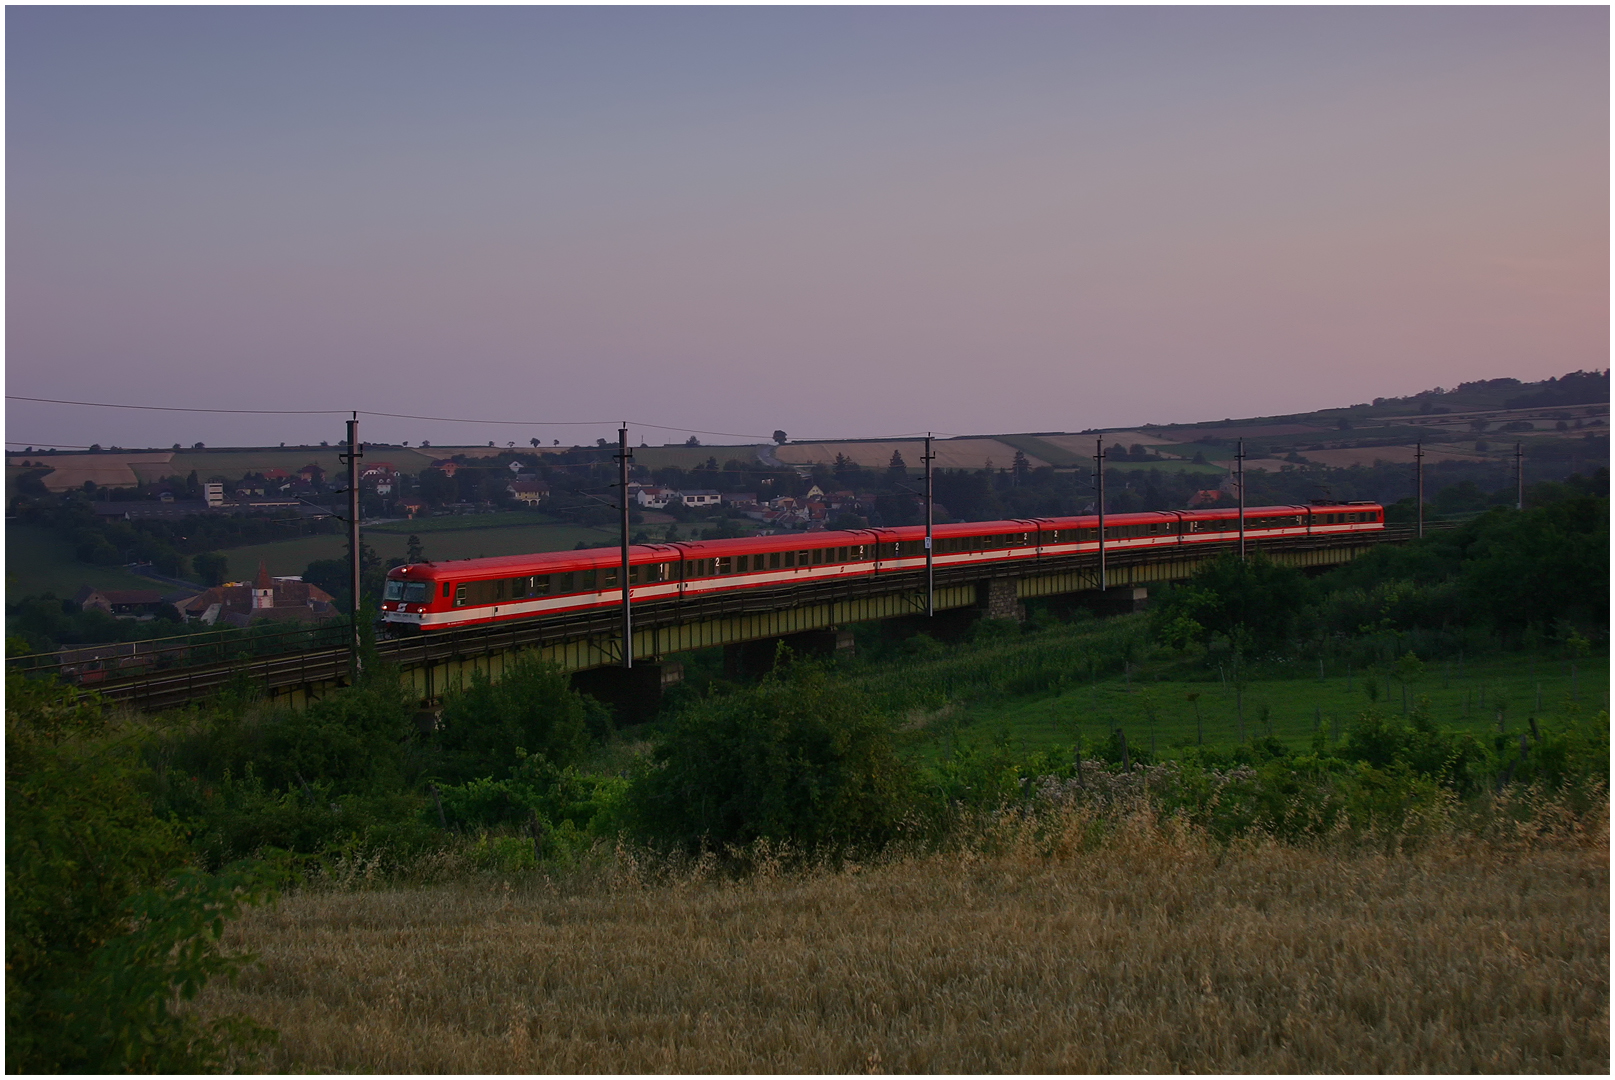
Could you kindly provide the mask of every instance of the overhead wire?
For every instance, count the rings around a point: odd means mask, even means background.
[[[231,409],[147,405],[82,401],[7,394],[5,400],[101,408],[209,414],[250,415],[354,415],[435,422],[530,427],[625,425],[639,428],[759,440],[763,442],[773,442],[773,434],[741,433],[621,420],[566,421],[552,420],[515,420],[449,417],[398,413],[365,409]],[[887,439],[923,437],[925,431],[873,437],[861,437],[856,441],[880,441]],[[814,439],[802,441],[847,441],[834,439]],[[932,432],[947,437],[962,437],[946,433]]]

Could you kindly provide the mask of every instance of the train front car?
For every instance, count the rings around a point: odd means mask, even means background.
[[[380,626],[387,632],[396,636],[416,633],[432,625],[435,602],[441,600],[442,589],[432,563],[418,563],[393,568],[389,571],[380,602]]]

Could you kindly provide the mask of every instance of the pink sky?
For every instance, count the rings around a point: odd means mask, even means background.
[[[8,394],[197,407],[328,408],[532,421],[530,430],[367,419],[366,434],[384,441],[594,440],[618,417],[675,430],[636,429],[635,442],[681,439],[683,429],[812,437],[1078,429],[1309,410],[1487,377],[1541,378],[1608,363],[1608,11],[1604,8],[475,9],[15,8],[8,9]],[[7,439],[38,444],[275,443],[337,438],[338,420],[128,413],[9,403]]]

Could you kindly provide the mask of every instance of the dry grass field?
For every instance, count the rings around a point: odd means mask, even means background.
[[[1305,848],[1263,842],[1221,849],[1184,830],[1136,817],[1096,845],[1091,820],[1067,815],[1037,841],[1009,839],[838,870],[759,871],[737,881],[699,865],[654,873],[624,853],[566,875],[370,891],[304,891],[241,920],[233,939],[260,952],[264,966],[235,987],[212,986],[200,1001],[205,1012],[245,1012],[283,1034],[257,1067],[273,1071],[444,1072],[1520,1072],[1607,1072],[1609,1063],[1608,812],[1593,831],[1484,840],[1443,838],[1394,854],[1334,844]]]

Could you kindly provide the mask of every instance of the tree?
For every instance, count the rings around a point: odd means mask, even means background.
[[[587,750],[589,728],[609,729],[609,717],[603,706],[573,690],[566,674],[554,665],[524,654],[507,668],[496,684],[480,671],[474,672],[469,685],[445,696],[440,740],[448,773],[462,780],[488,776],[516,764],[525,754],[540,757],[558,769],[577,763]]]
[[[789,440],[786,432],[782,430],[776,429],[772,435],[773,440],[778,444],[783,445]]]
[[[629,796],[644,827],[653,835],[684,846],[743,844],[761,838],[790,841],[806,849],[881,842],[894,834],[912,791],[912,772],[896,751],[897,727],[874,703],[817,664],[792,664],[787,661],[758,686],[704,700],[678,716],[653,753],[657,766],[637,779]]]
[[[699,447],[701,444],[699,440],[695,435],[691,435],[685,442],[684,445],[690,447]]]
[[[1012,460],[1012,472],[1017,482],[1030,474],[1031,470],[1028,458],[1023,451],[1017,449]]]
[[[221,585],[228,577],[228,561],[226,556],[218,552],[205,552],[194,557],[192,561],[195,572],[206,587],[215,587]]]
[[[115,731],[96,700],[84,701],[70,688],[8,675],[6,702],[6,947],[7,1071],[32,1073],[199,1072],[223,1067],[232,1041],[250,1043],[268,1034],[242,1016],[204,1023],[193,1014],[175,1010],[178,998],[193,998],[214,975],[232,976],[253,959],[220,948],[224,920],[269,897],[275,871],[232,867],[215,876],[188,869],[184,828],[158,816],[143,793],[153,778],[139,758],[139,728]]]
[[[1175,615],[1181,614],[1209,631],[1227,636],[1239,651],[1267,652],[1282,647],[1309,595],[1308,581],[1299,571],[1278,565],[1258,551],[1242,561],[1236,554],[1228,553],[1202,567],[1190,580],[1188,588],[1178,592],[1174,611],[1161,610],[1159,626],[1161,634],[1167,633]],[[1185,624],[1177,624],[1193,638],[1193,630]]]
[[[421,563],[427,561],[424,556],[423,548],[419,536],[411,534],[407,540],[406,559],[409,564]]]
[[[420,472],[418,478],[419,484],[418,491],[423,500],[434,505],[455,501],[458,494],[458,488],[453,479],[440,469],[429,467]]]
[[[531,447],[538,448],[541,444],[541,439],[534,437],[529,440]]]

